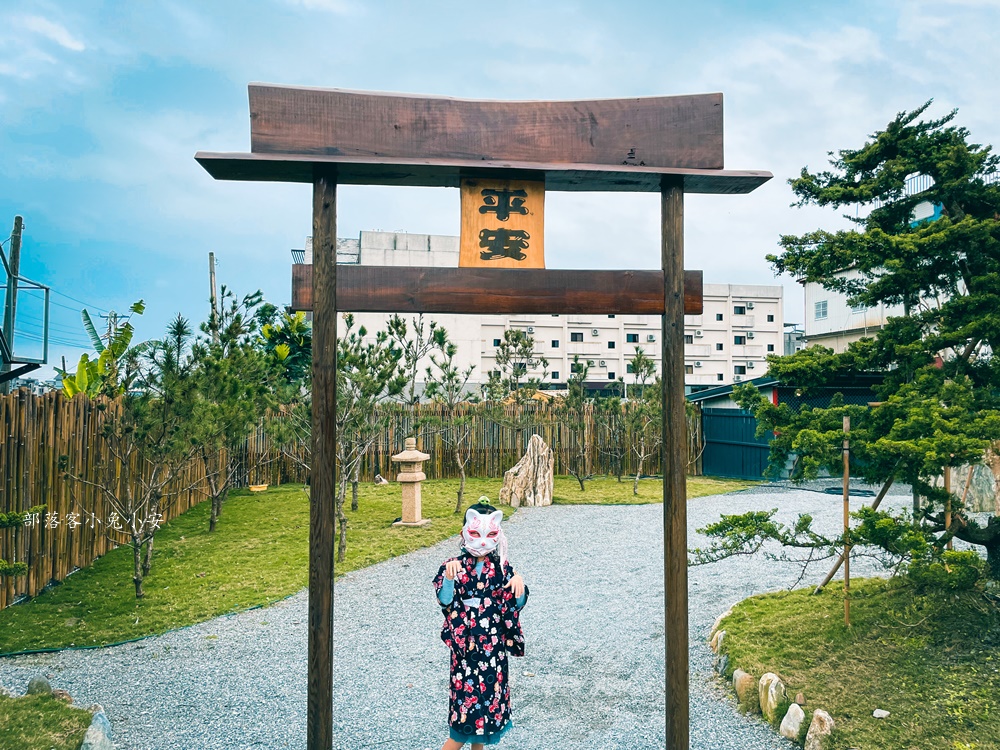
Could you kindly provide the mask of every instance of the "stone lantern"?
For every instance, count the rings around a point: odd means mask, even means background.
[[[392,461],[400,464],[400,471],[396,480],[402,484],[402,519],[392,525],[397,526],[424,526],[430,523],[430,519],[421,519],[421,497],[420,482],[427,478],[422,469],[423,462],[429,460],[430,456],[417,450],[415,438],[406,438],[404,446],[404,451],[391,457]]]

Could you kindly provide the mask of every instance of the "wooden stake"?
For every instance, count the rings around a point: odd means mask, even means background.
[[[313,253],[314,257],[313,296],[314,303],[313,342],[312,450],[310,480],[310,521],[308,647],[307,750],[331,750],[333,743],[332,684],[334,589],[334,521],[336,446],[336,346],[337,339],[336,284],[336,173],[317,171],[314,182],[313,203]]]
[[[844,536],[844,588],[845,598],[844,609],[845,625],[850,628],[850,549],[849,524],[850,518],[849,487],[850,469],[849,465],[850,457],[850,445],[849,441],[850,423],[850,416],[843,416],[843,429],[845,436],[843,443],[843,514]]]
[[[663,493],[664,555],[665,679],[666,747],[672,750],[689,750],[689,673],[686,484],[687,452],[684,383],[683,184],[678,178],[664,178],[661,184],[661,255],[664,278],[665,305],[661,328]]]
[[[945,533],[947,534],[950,528],[952,519],[951,483],[951,467],[947,465],[944,469],[944,475],[943,479],[945,492],[949,493],[945,503]],[[946,544],[947,550],[952,550],[954,545],[950,537]],[[970,468],[970,476],[971,474],[971,466]]]
[[[816,595],[822,592],[823,588],[828,585],[843,564],[845,557],[843,551],[833,566],[821,583],[816,588],[812,593]],[[872,511],[877,509],[895,480],[892,476],[887,479],[871,507]]]

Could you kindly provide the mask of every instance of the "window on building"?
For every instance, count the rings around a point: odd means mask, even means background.
[[[687,374],[693,374],[693,369],[694,369],[692,365],[685,365],[684,370],[686,375]]]
[[[851,306],[851,313],[863,313],[868,309],[864,304],[860,304]]]
[[[715,346],[715,350],[718,351],[723,351],[724,349],[724,344],[720,343],[716,343]]]
[[[766,320],[767,318],[767,322],[774,322],[775,319],[773,314],[768,314]]]
[[[717,375],[717,379],[718,381],[722,381],[724,380],[724,376],[722,373],[718,373]]]
[[[631,374],[635,372],[634,368],[632,364],[627,364],[626,367],[626,372]]]
[[[608,344],[607,348],[610,349],[615,349],[616,347],[616,342],[614,341],[609,341]]]
[[[746,345],[746,336],[736,335],[734,338],[734,345]]]
[[[557,371],[552,371],[551,374],[551,379],[554,380],[558,380],[559,378],[559,372]]]
[[[570,371],[577,374],[583,372],[584,367],[583,363],[575,362],[576,363],[571,363],[570,367]]]
[[[828,303],[825,299],[824,301],[818,301],[814,303],[814,318],[817,320],[826,319],[828,312]]]
[[[609,319],[613,319],[617,317],[616,316],[615,314],[609,314],[608,317]]]
[[[775,348],[774,344],[768,344],[767,346],[767,350],[768,352],[772,352],[776,349]]]
[[[493,339],[493,346],[498,348],[501,344],[501,339],[497,338]]]
[[[614,372],[609,371],[608,374],[608,380],[615,380],[616,378],[616,373]]]
[[[559,348],[560,343],[559,340],[552,340],[551,343],[552,348]]]
[[[746,310],[745,306],[739,305],[733,307],[734,315],[746,315]]]
[[[723,321],[724,317],[722,313],[717,313],[716,316],[716,321]]]
[[[684,343],[687,344],[693,344],[693,335],[685,335],[684,338]]]
[[[639,343],[639,334],[635,333],[627,333],[626,336],[626,343]]]
[[[512,373],[516,375],[525,375],[527,372],[527,367],[526,363],[512,363]]]
[[[741,375],[746,375],[746,367],[743,365],[735,365],[734,368],[734,374]]]
[[[571,342],[583,342],[583,332],[571,332]]]
[[[491,377],[500,378],[501,376],[501,371],[498,369],[490,371],[490,375]]]

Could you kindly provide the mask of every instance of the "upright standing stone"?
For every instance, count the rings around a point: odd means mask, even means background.
[[[797,703],[790,704],[786,714],[781,723],[779,730],[780,735],[794,741],[798,739],[801,726],[805,718],[805,713]]]
[[[394,462],[400,463],[400,472],[397,477],[402,486],[402,518],[393,526],[424,526],[430,523],[430,519],[422,519],[421,497],[420,482],[427,478],[422,469],[422,464],[431,456],[416,450],[416,438],[406,438],[404,445],[404,451],[391,457]]]
[[[804,750],[827,750],[827,741],[831,734],[834,728],[834,722],[830,715],[824,710],[818,709],[814,713],[807,734],[804,746]]]
[[[536,434],[531,436],[526,452],[517,464],[506,472],[499,496],[499,502],[513,507],[526,506],[546,506],[552,503],[554,476],[554,456],[551,450],[540,436]]]
[[[785,698],[785,686],[777,675],[773,673],[766,673],[760,678],[759,685],[759,698],[761,710],[763,714],[769,721],[774,722],[777,718],[776,714],[779,703]]]

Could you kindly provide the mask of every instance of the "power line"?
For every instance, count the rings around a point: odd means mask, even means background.
[[[107,312],[109,311],[98,306],[87,303],[79,299],[66,294],[56,290],[52,289],[52,293],[59,295],[81,304],[88,308],[94,309],[100,312]]]

